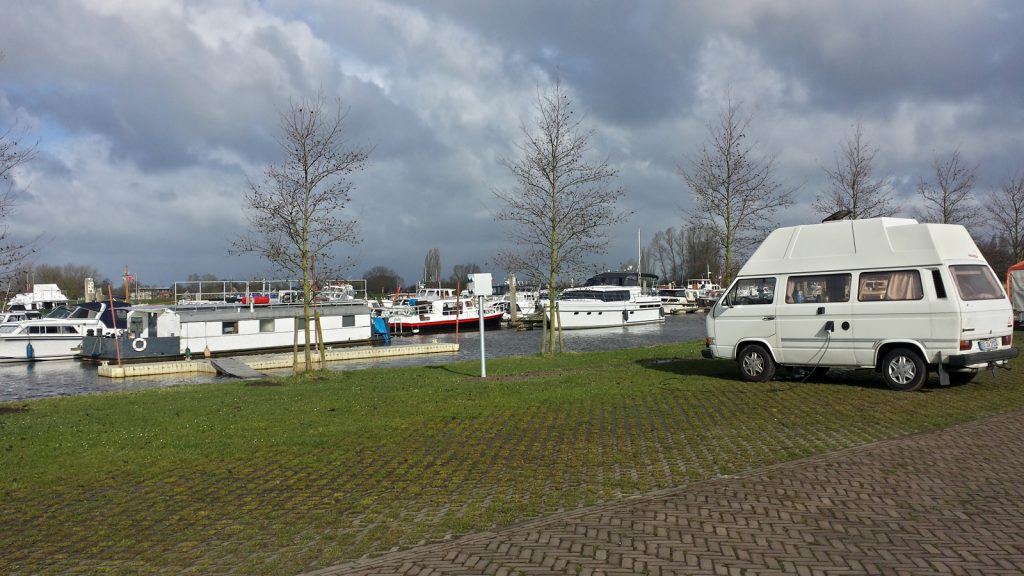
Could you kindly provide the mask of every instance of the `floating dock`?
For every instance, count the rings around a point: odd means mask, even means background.
[[[108,364],[99,366],[98,371],[99,376],[115,378],[193,373],[202,373],[215,374],[220,373],[214,363],[215,361],[225,367],[235,366],[236,370],[220,370],[230,372],[249,373],[237,366],[242,363],[248,370],[258,373],[264,370],[293,368],[293,352],[285,353],[229,357],[130,364],[119,366]],[[383,358],[412,355],[459,352],[459,345],[454,343],[430,343],[424,344],[332,349],[325,350],[326,362]],[[313,364],[319,364],[320,360],[319,352],[313,352]],[[301,352],[298,361],[303,361]]]

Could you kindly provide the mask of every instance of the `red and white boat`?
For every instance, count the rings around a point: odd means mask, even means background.
[[[459,330],[475,330],[479,328],[481,311],[474,299],[466,297],[450,297],[446,298],[428,299],[413,298],[406,304],[378,310],[378,314],[386,317],[392,334],[412,334],[431,331],[454,331],[458,325]],[[486,304],[482,311],[485,328],[494,328],[500,325],[503,313],[500,309]]]

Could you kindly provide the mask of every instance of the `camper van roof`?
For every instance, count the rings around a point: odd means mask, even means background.
[[[857,219],[780,228],[772,231],[739,272],[740,276],[752,276],[785,273],[808,273],[855,269],[937,265],[946,260],[977,260],[984,263],[981,253],[964,226],[947,224],[922,224],[913,219],[894,218]]]

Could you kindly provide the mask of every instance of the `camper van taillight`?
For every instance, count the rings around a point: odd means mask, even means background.
[[[1012,334],[1008,335],[1006,335],[1002,337],[1002,345],[1007,346],[1013,345],[1012,344]]]
[[[959,350],[964,351],[966,351],[971,350],[972,344],[973,343],[969,340],[960,340],[959,343]]]

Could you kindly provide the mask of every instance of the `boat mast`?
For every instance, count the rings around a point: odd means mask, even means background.
[[[637,272],[638,285],[643,289],[642,278],[642,272],[641,274],[642,266],[642,249],[641,232],[641,228],[642,227],[638,226],[638,249]]]

